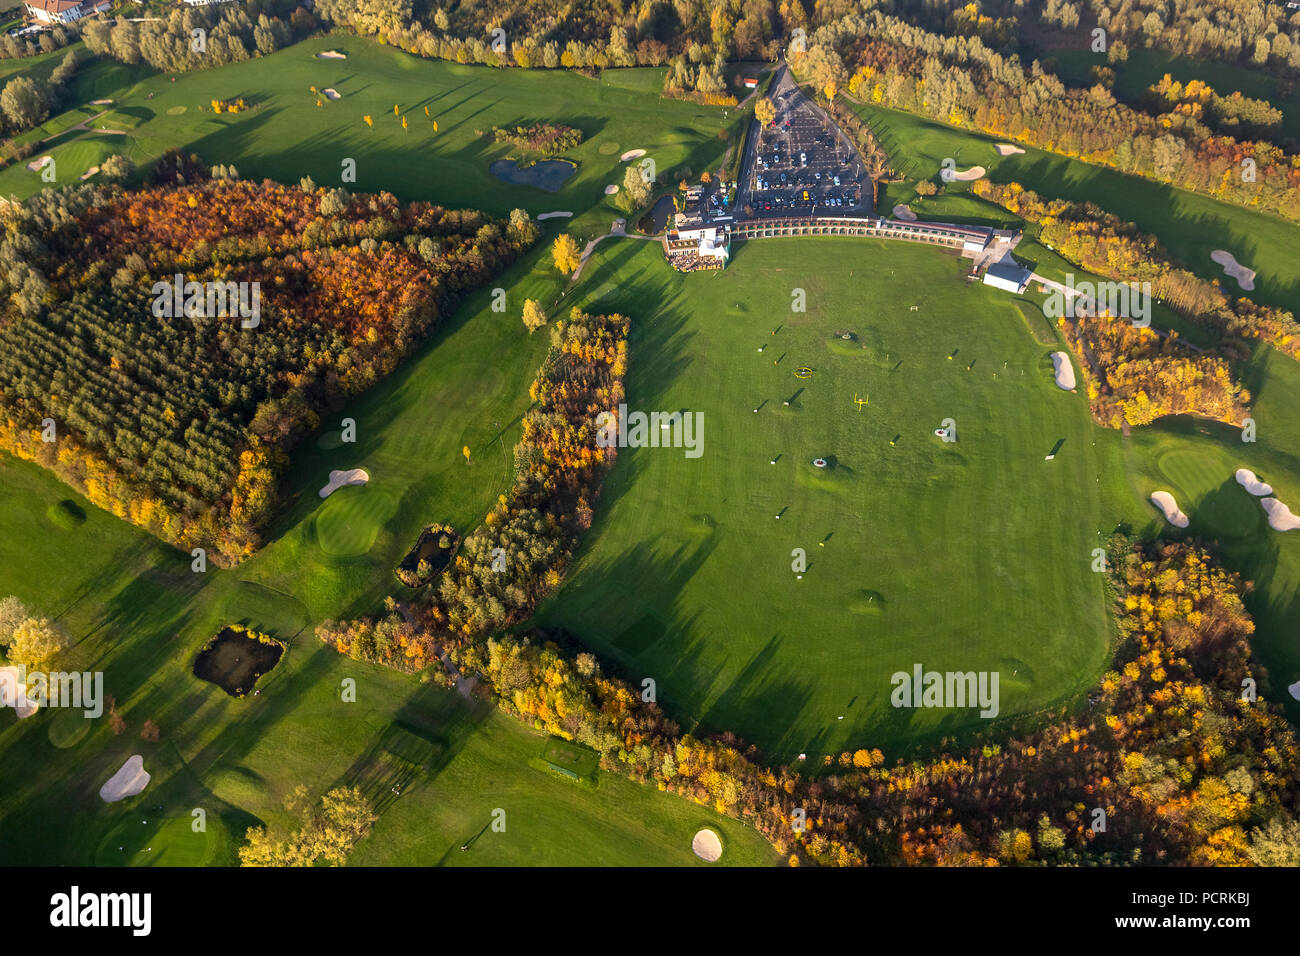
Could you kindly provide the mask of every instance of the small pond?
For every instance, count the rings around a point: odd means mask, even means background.
[[[503,159],[493,162],[490,166],[490,173],[509,184],[529,186],[549,192],[558,192],[567,180],[576,172],[577,166],[570,161],[552,159],[540,161],[522,168],[516,160]]]
[[[193,672],[197,678],[219,685],[228,695],[241,697],[251,692],[257,680],[272,669],[283,655],[284,646],[277,641],[261,638],[255,633],[236,627],[226,627],[206,644],[195,660]]]

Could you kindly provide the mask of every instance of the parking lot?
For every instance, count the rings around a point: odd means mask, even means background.
[[[768,93],[776,108],[775,120],[751,137],[742,173],[739,207],[748,218],[871,213],[872,188],[856,149],[830,118],[796,86],[784,68]]]

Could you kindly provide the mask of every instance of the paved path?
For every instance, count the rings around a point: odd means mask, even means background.
[[[579,265],[572,274],[571,281],[576,283],[586,263],[599,243],[606,239],[613,238],[631,238],[658,242],[660,237],[630,234],[625,231],[625,220],[620,218],[613,221],[610,231],[589,241],[581,254]]]

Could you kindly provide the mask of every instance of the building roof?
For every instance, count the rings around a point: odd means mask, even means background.
[[[986,277],[991,277],[1020,285],[1027,284],[1031,275],[1031,271],[1013,263],[999,262],[989,266],[986,271]]]
[[[27,0],[27,4],[30,8],[52,14],[59,14],[68,12],[81,6],[81,0]]]

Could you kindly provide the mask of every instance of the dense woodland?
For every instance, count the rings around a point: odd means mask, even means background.
[[[1255,338],[1265,342],[1300,361],[1300,324],[1288,310],[1257,304],[1244,297],[1233,298],[1224,292],[1219,282],[1202,279],[1173,259],[1156,237],[1141,233],[1135,225],[1090,203],[1046,199],[1014,182],[999,185],[983,179],[973,184],[974,194],[997,204],[1041,229],[1040,238],[1070,261],[1095,274],[1120,282],[1150,282],[1153,296],[1187,318],[1223,337]]]
[[[382,379],[469,291],[493,277],[536,239],[536,226],[521,212],[507,224],[477,212],[451,211],[425,203],[402,204],[389,194],[350,196],[343,191],[208,178],[193,163],[173,158],[159,166],[160,183],[137,190],[85,186],[47,193],[6,210],[0,250],[0,290],[7,304],[0,327],[0,447],[52,469],[94,503],[184,548],[205,547],[219,564],[238,562],[253,552],[272,509],[278,480],[293,444],[320,425],[320,414]],[[232,308],[218,315],[205,300],[196,314],[158,315],[155,283],[171,284],[178,273],[186,283],[259,283],[261,316],[251,329]],[[57,442],[42,441],[42,420],[55,421]]]
[[[1113,428],[1148,424],[1164,415],[1193,414],[1238,425],[1248,414],[1249,392],[1235,380],[1228,362],[1214,355],[1190,353],[1179,341],[1176,333],[1161,334],[1151,328],[1135,328],[1129,319],[1102,314],[1059,321],[1071,347],[1079,357],[1084,370],[1092,413],[1098,422]]]

